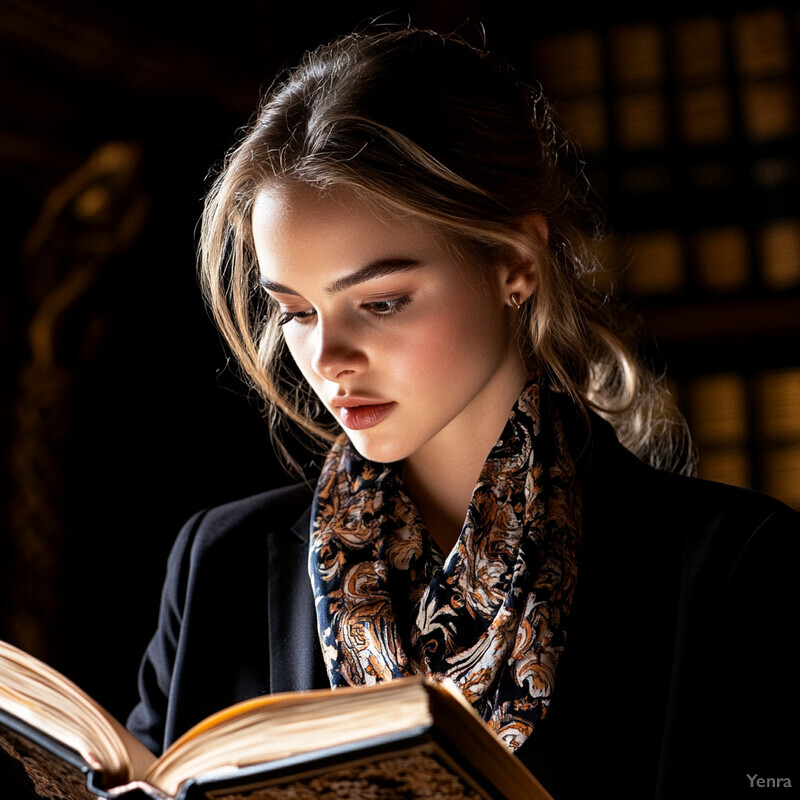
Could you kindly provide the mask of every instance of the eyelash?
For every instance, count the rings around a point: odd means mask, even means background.
[[[375,316],[381,318],[389,317],[398,313],[407,307],[411,301],[411,297],[407,295],[402,297],[365,303],[363,306]],[[302,323],[314,316],[315,311],[303,311],[301,312],[282,312],[278,319],[278,324],[282,326],[294,320]],[[390,306],[383,310],[378,310],[376,306]]]

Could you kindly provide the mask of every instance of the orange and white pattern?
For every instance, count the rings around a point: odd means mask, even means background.
[[[556,408],[544,410],[538,382],[532,380],[522,393],[483,468],[458,541],[446,558],[424,527],[413,502],[405,492],[400,465],[371,463],[362,458],[342,435],[334,445],[325,462],[315,493],[309,566],[316,602],[320,640],[332,686],[367,684],[421,672],[436,678],[450,677],[509,748],[516,749],[528,737],[549,706],[577,576],[576,556],[580,535],[580,487]]]

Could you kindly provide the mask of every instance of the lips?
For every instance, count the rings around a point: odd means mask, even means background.
[[[386,418],[396,404],[392,402],[378,402],[364,398],[348,397],[350,398],[334,398],[332,405],[338,408],[338,416],[344,426],[351,430],[361,430],[370,428],[378,424]]]

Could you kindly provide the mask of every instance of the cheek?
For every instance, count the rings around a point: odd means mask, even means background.
[[[447,386],[454,380],[463,381],[466,366],[482,372],[485,367],[490,369],[502,358],[503,346],[500,324],[487,318],[485,307],[470,307],[470,313],[454,313],[458,306],[450,306],[445,312],[429,316],[423,323],[409,327],[386,355],[386,365],[393,365],[410,377],[429,378],[440,386]]]
[[[313,355],[313,347],[309,338],[298,335],[293,335],[289,332],[284,332],[284,339],[287,348],[296,365],[309,384],[314,388],[317,387],[315,381],[318,377],[311,368],[311,364]]]

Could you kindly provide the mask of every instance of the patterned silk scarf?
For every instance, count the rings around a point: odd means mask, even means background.
[[[423,525],[416,508],[404,489],[401,465],[368,462],[354,450],[344,435],[336,441],[324,464],[315,495],[309,563],[323,652],[332,687],[368,684],[416,673],[451,678],[508,747],[514,750],[524,742],[548,708],[577,576],[576,553],[580,536],[580,489],[561,423],[555,407],[544,408],[546,395],[535,380],[526,386],[482,470],[459,539],[446,559]]]

